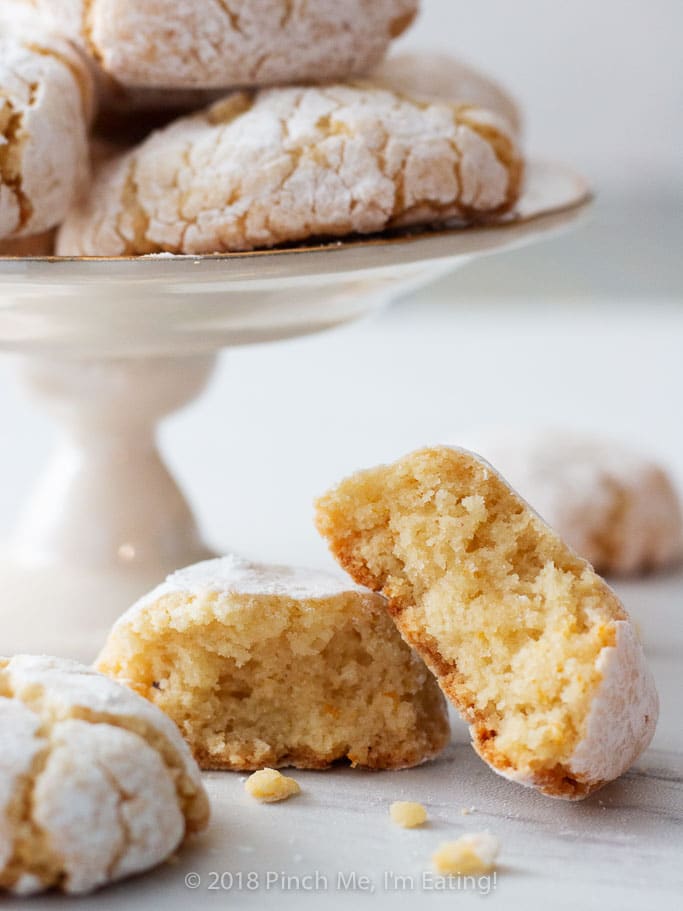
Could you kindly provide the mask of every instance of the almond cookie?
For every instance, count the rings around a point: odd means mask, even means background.
[[[515,146],[500,118],[482,109],[413,99],[367,85],[338,85],[326,87],[265,90],[254,94],[238,93],[155,134],[131,152],[100,169],[87,199],[72,211],[57,239],[60,255],[131,255],[164,252],[196,254],[264,248],[315,237],[373,233],[392,227],[458,220],[464,222],[493,217],[509,210],[519,194],[522,165]]]
[[[173,718],[202,768],[248,770],[275,767],[324,768],[341,759],[369,768],[398,768],[416,765],[438,754],[448,742],[449,730],[444,698],[425,665],[402,640],[387,615],[383,598],[322,572],[252,563],[233,556],[205,562],[180,571],[129,610],[115,625],[97,663],[98,669],[134,689]]]
[[[0,887],[25,895],[54,887],[69,893],[83,893],[156,865],[172,854],[189,834],[205,829],[208,819],[208,801],[197,767],[173,723],[148,702],[113,681],[77,663],[63,659],[22,655],[0,662]]]
[[[68,42],[41,28],[34,17],[12,5],[0,13],[0,240],[41,234],[53,227],[63,219],[78,190],[86,181],[88,173],[87,123],[93,112],[93,88],[88,68]]]
[[[666,470],[654,461],[615,441],[595,436],[566,431],[499,428],[475,434],[466,442],[496,466],[507,479],[562,538],[602,574],[626,575],[644,573],[675,564],[683,559],[683,519],[679,495]]]
[[[386,594],[395,624],[435,673],[443,690],[470,725],[474,748],[497,773],[555,797],[580,799],[623,773],[647,747],[654,732],[658,711],[657,693],[636,634],[617,597],[585,561],[577,557],[488,464],[466,451],[443,447],[419,451],[390,466],[364,471],[346,480],[318,502],[317,524],[339,562],[358,581]]]
[[[418,10],[418,0],[231,0],[157,0],[148,3],[134,0],[32,0],[45,16],[82,45],[108,74],[124,85],[139,87],[178,88],[218,88],[268,85],[295,82],[322,82],[365,73],[380,61],[391,40],[399,36],[412,22]]]
[[[506,120],[514,134],[521,134],[522,120],[520,109],[515,101],[497,82],[478,70],[447,54],[430,52],[393,54],[382,62],[372,73],[372,80],[396,92],[445,100],[460,104],[468,104],[491,110]]]

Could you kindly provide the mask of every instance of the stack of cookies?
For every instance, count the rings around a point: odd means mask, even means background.
[[[384,59],[391,42],[406,30],[418,13],[419,0],[245,0],[224,4],[211,0],[140,2],[129,0],[6,0],[0,15],[0,255],[131,256],[160,253],[201,255],[262,248],[448,222],[463,224],[498,219],[512,209],[520,193],[523,165],[518,147],[519,113],[506,93],[485,77],[447,57],[401,55]],[[103,152],[92,155],[92,138],[101,135],[117,139]]]

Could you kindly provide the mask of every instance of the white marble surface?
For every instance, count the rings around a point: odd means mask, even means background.
[[[334,334],[261,349],[247,349],[228,355],[205,399],[164,428],[163,445],[195,503],[209,540],[260,558],[325,566],[329,558],[311,526],[311,499],[339,474],[483,422],[549,422],[611,432],[658,452],[683,480],[683,426],[680,420],[680,391],[683,387],[683,320],[672,267],[660,296],[646,296],[647,284],[618,296],[599,277],[615,274],[601,263],[586,271],[595,242],[576,238],[473,267],[476,277],[466,271],[371,321]],[[453,745],[439,761],[412,771],[370,774],[342,768],[329,773],[296,773],[304,794],[284,805],[259,806],[244,794],[241,775],[215,773],[206,777],[215,808],[211,830],[170,865],[77,902],[55,896],[3,901],[3,907],[115,909],[273,908],[442,907],[486,901],[505,909],[552,908],[642,909],[679,907],[683,886],[681,852],[683,813],[683,728],[681,721],[683,630],[683,571],[617,586],[640,627],[660,691],[663,710],[653,745],[625,777],[583,803],[569,804],[545,798],[496,777],[471,751],[463,724],[455,722]],[[7,529],[51,441],[51,427],[28,408],[10,381],[9,367],[0,363],[0,477],[0,533]],[[495,888],[486,898],[469,891],[443,895],[421,889],[420,877],[439,842],[486,828],[501,838],[502,850]],[[388,819],[388,803],[398,798],[423,800],[432,818],[424,830],[398,830]],[[317,872],[328,877],[328,888],[320,893],[265,887],[267,871],[301,876]],[[259,890],[209,890],[211,871],[259,875]],[[337,889],[338,872],[370,876],[375,887],[373,895]],[[416,876],[416,890],[386,891],[384,872]],[[203,879],[199,889],[188,890],[183,878],[195,870]],[[474,296],[487,282],[506,296]],[[555,276],[552,298],[547,277]]]
[[[391,773],[372,773],[343,768],[328,772],[292,772],[302,786],[301,796],[279,805],[260,805],[243,792],[244,775],[213,772],[205,776],[214,809],[210,830],[181,853],[174,863],[78,902],[57,896],[40,897],[20,902],[27,911],[83,907],[112,911],[212,908],[369,908],[478,906],[484,900],[504,909],[553,907],[559,909],[672,909],[679,906],[683,877],[680,861],[683,814],[683,745],[680,702],[681,607],[683,599],[683,571],[646,582],[622,584],[619,589],[644,632],[645,643],[656,676],[662,703],[659,727],[651,748],[623,778],[579,804],[553,800],[496,777],[469,747],[466,727],[454,718],[452,745],[439,760],[413,770]],[[499,837],[502,847],[497,875],[473,884],[462,881],[446,894],[430,890],[422,877],[430,872],[430,856],[442,841],[487,829]],[[419,830],[400,830],[389,820],[388,805],[395,799],[420,800],[429,809],[430,823]],[[373,892],[343,888],[338,875],[366,877]],[[398,888],[395,876],[411,876],[415,886]],[[198,874],[200,885],[192,890],[184,883],[188,874]],[[305,887],[318,875],[318,891]]]

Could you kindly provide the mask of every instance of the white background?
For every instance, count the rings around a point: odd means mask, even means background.
[[[678,182],[679,205],[683,197],[683,55],[680,44],[683,33],[683,4],[678,0],[573,0],[564,3],[545,0],[423,0],[423,16],[404,41],[405,45],[446,49],[492,72],[509,86],[526,108],[530,146],[539,154],[568,158],[606,188],[615,186],[624,192],[647,191]]]

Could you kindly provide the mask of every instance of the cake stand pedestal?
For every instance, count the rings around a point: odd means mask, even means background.
[[[0,349],[19,355],[20,370],[37,402],[54,416],[62,430],[60,443],[8,541],[0,551],[0,653],[41,652],[92,661],[115,618],[137,598],[175,569],[213,555],[203,542],[189,504],[163,462],[156,446],[157,422],[196,397],[209,380],[217,353],[226,347],[275,341],[314,333],[351,322],[478,256],[536,241],[577,221],[591,198],[582,178],[557,165],[532,165],[518,210],[502,225],[419,232],[258,253],[194,257],[0,259]]]

